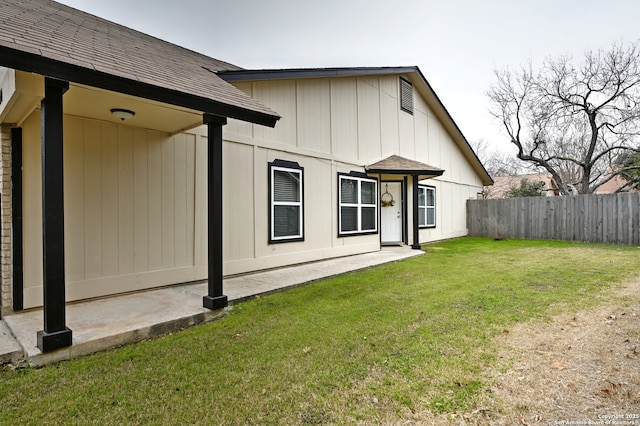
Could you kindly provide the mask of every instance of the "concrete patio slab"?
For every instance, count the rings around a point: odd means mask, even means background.
[[[161,335],[189,326],[210,321],[224,315],[225,310],[211,311],[202,307],[202,297],[207,293],[207,282],[171,286],[153,290],[69,304],[66,311],[67,323],[73,334],[73,346],[43,354],[36,346],[36,333],[43,328],[43,313],[41,309],[6,315],[0,323],[0,363],[17,363],[22,357],[31,366],[38,366],[80,356]],[[301,285],[321,279],[419,255],[424,252],[403,247],[387,247],[375,252],[309,263],[224,279],[224,291],[231,304],[253,297]]]
[[[5,322],[0,320],[0,364],[15,363],[20,361],[24,357],[24,353],[22,347],[17,340],[8,327]]]

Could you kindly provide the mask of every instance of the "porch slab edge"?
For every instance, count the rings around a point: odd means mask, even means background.
[[[26,364],[31,367],[38,367],[103,351],[128,344],[166,335],[195,325],[212,321],[224,316],[226,310],[221,309],[214,311],[202,312],[136,329],[116,333],[106,336],[81,342],[76,342],[71,346],[50,352],[44,353],[35,348],[28,350],[20,349]]]
[[[24,358],[24,350],[7,325],[4,320],[0,320],[0,365],[9,364],[19,364]]]
[[[0,363],[25,364],[32,367],[38,367],[98,352],[175,332],[181,329],[215,320],[222,317],[237,303],[260,295],[264,295],[308,284],[323,278],[351,272],[424,254],[424,252],[403,247],[383,248],[379,251],[280,268],[225,279],[224,287],[230,306],[224,309],[210,310],[202,307],[202,295],[206,294],[207,282],[192,283],[71,304],[67,305],[67,324],[73,332],[73,345],[43,354],[36,345],[36,333],[42,326],[42,310],[37,310],[13,313],[0,320]],[[3,345],[10,345],[6,350]]]

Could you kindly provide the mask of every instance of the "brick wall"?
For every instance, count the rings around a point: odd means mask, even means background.
[[[0,291],[0,306],[2,314],[11,311],[12,299],[11,300],[12,274],[12,257],[11,248],[12,214],[11,202],[12,197],[11,166],[11,127],[7,126],[0,126],[1,142],[0,167],[0,189],[1,193],[0,210],[1,225],[0,250],[0,266],[1,270]]]

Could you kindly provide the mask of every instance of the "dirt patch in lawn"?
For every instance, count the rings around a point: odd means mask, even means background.
[[[499,341],[502,359],[508,367],[494,374],[487,410],[479,411],[466,420],[477,423],[530,425],[537,424],[565,425],[572,424],[614,424],[640,425],[640,279],[617,289],[592,310],[561,314],[548,323],[524,323],[504,332]]]
[[[570,307],[563,309],[564,313],[547,322],[535,322],[521,323],[503,332],[496,340],[500,360],[492,371],[487,372],[486,380],[491,383],[472,409],[465,412],[438,415],[430,412],[403,412],[401,422],[393,412],[382,418],[380,424],[407,425],[602,425],[640,425],[640,278],[612,291],[610,296],[600,296],[601,301],[594,308],[572,312]]]

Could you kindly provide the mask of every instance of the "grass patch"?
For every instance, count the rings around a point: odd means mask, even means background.
[[[103,424],[314,424],[379,423],[385,419],[400,420],[414,412],[451,413],[472,410],[488,386],[484,372],[499,360],[491,339],[516,322],[545,318],[561,310],[576,310],[595,303],[615,283],[639,275],[640,249],[627,247],[542,241],[496,241],[480,238],[466,238],[425,246],[426,255],[329,279],[236,305],[229,315],[215,322],[191,328],[179,333],[39,369],[8,370],[0,371],[0,424],[98,423]]]

